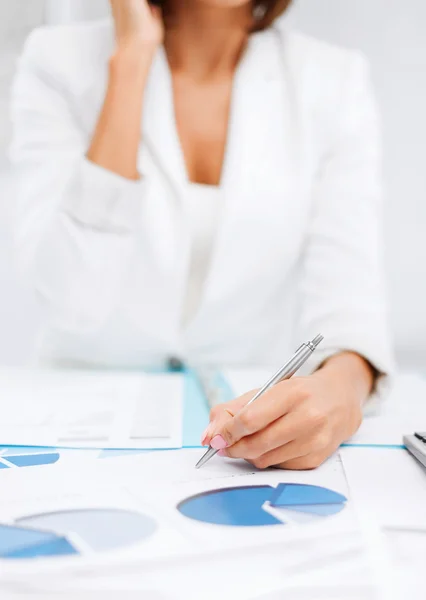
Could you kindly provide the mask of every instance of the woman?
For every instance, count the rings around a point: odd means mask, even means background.
[[[275,18],[287,8],[288,0],[167,0],[161,10],[141,0],[112,0],[115,29],[109,22],[38,30],[27,42],[13,96],[15,131],[13,156],[20,185],[18,241],[21,259],[50,315],[39,358],[50,363],[112,367],[140,367],[166,363],[170,357],[210,364],[252,364],[284,362],[299,343],[322,333],[326,340],[305,376],[281,383],[252,406],[237,413],[247,400],[245,396],[213,411],[211,424],[202,439],[232,457],[244,457],[260,468],[275,465],[295,469],[315,468],[359,428],[364,405],[390,364],[382,287],[377,124],[365,62],[360,56],[275,27]]]

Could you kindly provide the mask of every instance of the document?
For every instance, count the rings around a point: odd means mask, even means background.
[[[124,449],[165,448],[179,448],[182,444],[183,377],[179,374],[157,375],[121,372],[57,371],[6,369],[0,371],[1,398],[0,403],[0,445],[37,446],[67,448],[120,448]]]
[[[365,448],[341,448],[340,454],[352,496],[357,503],[373,514],[380,526],[396,528],[405,528],[422,531],[426,541],[426,469],[407,451],[403,449]]]
[[[232,461],[218,457],[197,472],[194,467],[200,450],[183,450],[148,453],[138,456],[114,458],[45,469],[5,472],[2,482],[4,491],[0,500],[0,585],[26,582],[37,590],[103,590],[154,592],[161,598],[199,598],[201,584],[214,574],[214,579],[203,592],[203,599],[215,598],[221,591],[233,589],[237,597],[251,597],[301,583],[309,572],[314,580],[325,584],[324,572],[338,584],[348,583],[354,567],[353,559],[362,549],[358,528],[341,463],[337,454],[316,471],[300,473],[275,470],[258,471],[243,461]],[[360,583],[360,572],[352,573],[352,581]]]
[[[2,492],[0,499],[0,591],[2,581],[18,577],[37,575],[44,571],[49,573],[72,574],[73,570],[101,564],[107,568],[109,563],[125,562],[130,559],[141,560],[163,559],[170,555],[181,556],[192,550],[192,545],[175,529],[170,529],[165,521],[152,512],[151,505],[147,505],[112,480],[104,481],[79,475],[80,469],[76,464],[74,468],[60,467],[8,471],[1,474]]]
[[[26,587],[40,594],[40,600],[45,600],[49,592],[55,599],[64,597],[58,593],[67,590],[70,600],[77,598],[115,598],[119,597],[150,600],[207,600],[234,598],[240,600],[313,600],[377,600],[363,548],[358,539],[339,536],[331,536],[310,541],[309,545],[304,541],[285,542],[236,551],[224,550],[220,553],[198,552],[190,555],[147,561],[132,560],[105,565],[99,564],[73,571],[72,575],[61,573],[39,573],[25,577]],[[15,589],[22,591],[22,581],[17,581]],[[8,590],[13,589],[9,578]]]
[[[404,374],[396,377],[389,394],[377,408],[375,414],[366,416],[358,432],[347,442],[351,445],[396,446],[403,446],[403,436],[418,431],[426,431],[426,379],[417,375]]]
[[[215,457],[204,468],[196,470],[195,465],[203,450],[180,450],[149,453],[127,457],[119,457],[88,463],[80,468],[75,478],[81,483],[85,481],[112,482],[143,503],[151,506],[158,519],[164,521],[198,546],[203,546],[205,539],[209,540],[209,550],[236,547],[240,548],[265,543],[340,533],[357,528],[343,470],[338,455],[334,456],[316,471],[302,472],[293,472],[274,469],[259,471],[246,462]]]

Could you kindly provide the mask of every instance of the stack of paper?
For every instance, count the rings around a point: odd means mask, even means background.
[[[25,473],[9,471],[3,475],[4,492],[0,501],[0,557],[2,553],[0,584],[11,590],[23,580],[35,590],[54,593],[73,590],[138,591],[147,598],[191,599],[200,597],[200,586],[210,581],[202,593],[204,599],[215,598],[225,590],[239,598],[255,598],[270,593],[284,593],[283,598],[309,598],[313,591],[324,586],[331,598],[340,588],[341,598],[353,598],[354,589],[368,599],[372,584],[356,517],[338,456],[334,457],[316,472],[303,473],[274,471],[258,472],[244,462],[215,459],[198,472],[194,468],[199,450],[147,454],[70,466],[42,468]]]
[[[67,448],[178,448],[182,446],[183,378],[179,375],[162,376],[133,373],[59,371],[25,371],[9,369],[0,371],[0,388],[2,392],[0,428],[0,445],[47,446]]]

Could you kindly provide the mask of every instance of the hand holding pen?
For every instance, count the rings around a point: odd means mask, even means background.
[[[347,439],[355,433],[362,420],[362,398],[368,397],[373,381],[368,363],[352,352],[343,352],[333,357],[311,376],[287,379],[271,386],[253,401],[256,392],[250,392],[230,402],[214,407],[211,412],[211,421],[203,436],[202,445],[210,445],[211,449],[218,450],[220,455],[232,458],[244,458],[259,468],[274,466],[299,470],[315,468],[323,462]],[[348,386],[348,380],[360,383],[355,386]]]

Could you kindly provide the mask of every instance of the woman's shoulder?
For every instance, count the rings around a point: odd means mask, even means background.
[[[303,100],[304,105],[312,105],[317,112],[323,106],[322,117],[326,112],[332,116],[342,101],[358,98],[360,94],[365,96],[371,94],[371,80],[369,62],[362,52],[356,49],[341,47],[282,26],[275,29],[279,36],[283,63],[293,85]]]
[[[297,78],[307,84],[320,85],[323,89],[328,86],[341,85],[343,79],[347,81],[352,75],[356,77],[369,71],[368,60],[360,50],[336,45],[295,30],[281,26],[276,28],[276,32],[280,36],[283,58],[288,68],[294,73]]]
[[[60,74],[78,72],[80,78],[85,71],[89,72],[105,66],[113,47],[114,35],[112,22],[109,18],[105,20],[72,24],[71,25],[43,26],[32,31],[25,44],[20,62],[29,67],[34,67],[40,71],[44,70],[51,74]]]
[[[312,67],[326,71],[334,72],[346,69],[348,65],[361,62],[365,62],[366,58],[360,50],[352,48],[343,47],[298,31],[281,26],[276,28],[276,30],[282,40],[283,48],[289,60],[302,64],[306,67]]]

